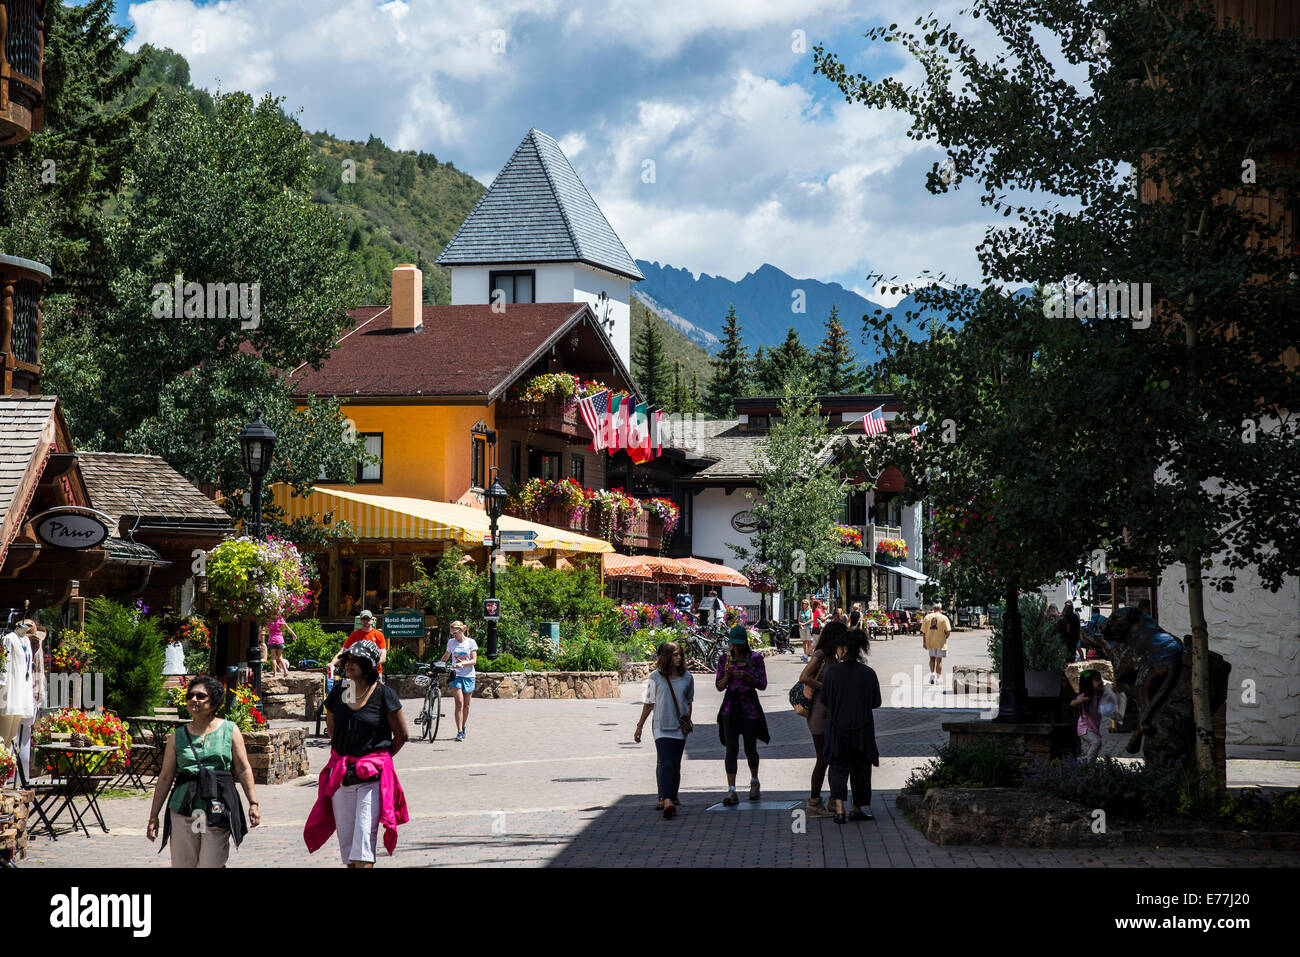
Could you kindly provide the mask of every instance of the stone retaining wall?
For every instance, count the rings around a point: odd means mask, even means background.
[[[285,728],[259,732],[248,732],[243,735],[249,761],[253,771],[255,781],[260,784],[279,784],[309,773],[309,760],[305,749],[306,728]]]
[[[902,791],[895,802],[931,843],[976,846],[1051,848],[1158,847],[1193,847],[1201,849],[1241,849],[1300,850],[1300,832],[1243,831],[1231,828],[1210,828],[1198,823],[1131,824],[1110,816],[1103,831],[1094,831],[1094,810],[1060,798],[1016,788],[932,788],[921,794]]]
[[[474,698],[542,698],[575,699],[618,698],[620,693],[620,677],[618,672],[553,672],[478,673]]]
[[[16,861],[26,859],[28,818],[35,792],[28,790],[19,791],[6,788],[0,791],[0,816],[14,815],[14,821],[0,824],[0,861],[12,854],[11,860]]]
[[[1044,764],[1056,758],[1077,756],[1080,752],[1076,723],[1002,723],[990,721],[967,721],[963,722],[946,722],[941,725],[942,730],[949,733],[949,743],[956,746],[974,746],[990,738],[995,740],[1002,755],[1004,767],[1013,772],[1018,772],[1021,765],[1027,761],[1037,759]]]

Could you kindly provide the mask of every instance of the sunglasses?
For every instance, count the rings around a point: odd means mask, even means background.
[[[186,699],[209,700],[209,694],[199,692],[190,692],[186,695]]]

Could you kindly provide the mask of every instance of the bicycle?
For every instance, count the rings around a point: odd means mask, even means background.
[[[426,688],[423,707],[415,722],[420,728],[420,740],[436,740],[442,714],[441,709],[442,693],[441,678],[452,673],[450,666],[443,662],[417,664],[415,682],[417,686]]]

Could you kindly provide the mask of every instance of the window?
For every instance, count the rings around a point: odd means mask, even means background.
[[[751,431],[766,431],[769,427],[769,416],[766,414],[751,414],[748,419],[748,426]]]
[[[359,433],[358,437],[364,440],[365,453],[378,457],[378,462],[371,464],[364,464],[357,462],[352,479],[357,482],[378,483],[383,482],[383,433]],[[346,482],[348,478],[327,474],[327,469],[323,466],[316,481],[324,483],[339,483]]]
[[[512,484],[519,484],[522,480],[522,449],[521,442],[513,439],[510,444],[510,476]]]
[[[561,453],[529,448],[528,453],[528,466],[529,478],[541,478],[547,480],[559,480],[562,476]]]
[[[534,287],[535,271],[530,271],[506,272],[491,271],[489,275],[489,302],[495,302],[498,290],[501,291],[503,303],[534,303]]]
[[[379,460],[374,464],[358,465],[357,482],[383,482],[383,433],[367,433],[362,435],[365,443],[365,450],[367,454],[376,456]]]
[[[471,466],[471,487],[477,489],[485,489],[487,484],[487,435],[479,433],[472,433]]]
[[[583,455],[579,453],[575,453],[571,455],[571,476],[580,484],[585,484],[585,459]]]

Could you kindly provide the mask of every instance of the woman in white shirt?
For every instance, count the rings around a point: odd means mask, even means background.
[[[450,628],[451,636],[446,651],[440,660],[446,661],[450,657],[455,668],[455,674],[450,683],[455,699],[455,720],[457,731],[455,741],[460,742],[466,740],[466,726],[469,708],[476,682],[475,669],[477,658],[477,644],[466,632],[466,627],[462,621],[453,621]]]
[[[666,642],[658,648],[658,666],[647,679],[643,696],[643,709],[634,734],[634,741],[640,744],[645,720],[653,713],[654,719],[652,727],[658,758],[656,770],[659,799],[656,809],[661,809],[665,819],[671,819],[676,813],[683,755],[688,731],[683,731],[682,717],[686,719],[688,729],[694,692],[693,678],[686,668],[682,646],[675,642]]]

